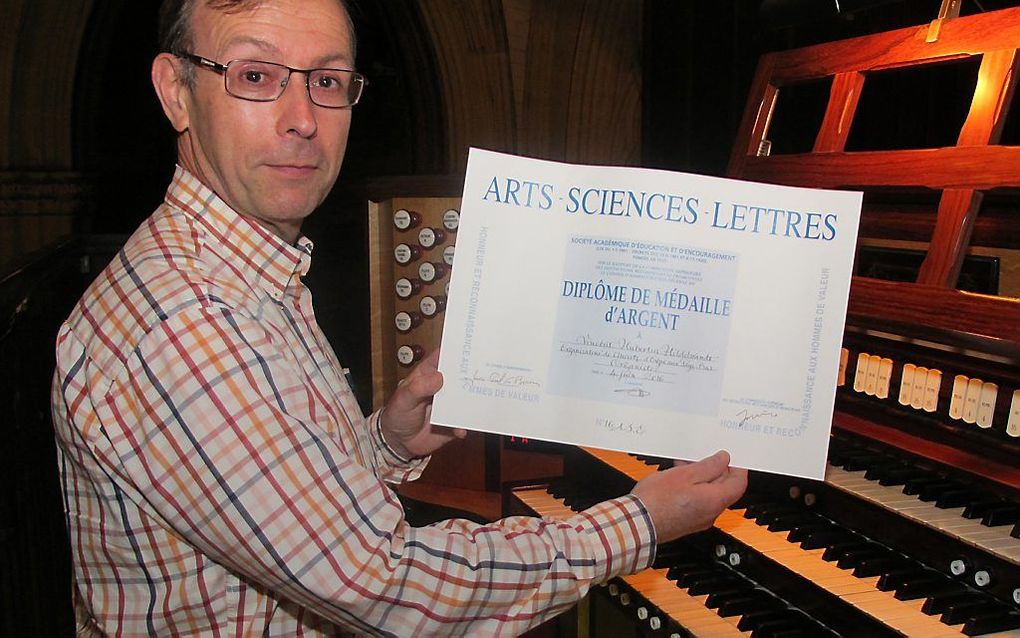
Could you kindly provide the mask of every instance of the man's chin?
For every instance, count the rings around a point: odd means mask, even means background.
[[[271,203],[265,210],[270,211],[271,218],[279,220],[300,223],[300,221],[309,216],[319,205],[324,197],[318,198],[309,197],[309,190],[298,193],[293,197],[274,197]]]

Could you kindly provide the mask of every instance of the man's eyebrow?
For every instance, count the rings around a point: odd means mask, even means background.
[[[349,55],[338,53],[326,55],[316,59],[314,65],[316,68],[334,68],[353,69],[354,67]]]
[[[230,39],[225,45],[224,50],[229,50],[236,46],[247,45],[254,46],[266,53],[275,54],[279,54],[280,50],[273,44],[265,40],[250,36],[241,35]]]
[[[228,51],[236,46],[248,45],[256,47],[266,54],[274,55],[282,59],[282,53],[279,48],[270,42],[256,37],[242,35],[231,39],[226,43],[225,50]],[[349,55],[341,52],[336,52],[323,55],[315,59],[312,65],[313,68],[333,67],[342,68],[353,68],[353,64]]]

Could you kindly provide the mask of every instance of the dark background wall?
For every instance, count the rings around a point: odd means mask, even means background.
[[[572,162],[640,165],[720,175],[724,171],[758,56],[764,52],[929,22],[939,12],[938,0],[843,1],[844,12],[838,15],[822,0],[698,2],[656,0],[352,0],[352,12],[359,34],[358,64],[371,81],[363,102],[357,107],[346,161],[338,186],[305,228],[318,247],[309,284],[314,290],[317,315],[344,362],[352,368],[363,404],[368,402],[369,364],[366,196],[410,176],[460,176],[470,145]],[[156,2],[131,0],[0,0],[0,278],[0,340],[5,440],[0,459],[0,635],[68,635],[70,583],[48,416],[47,391],[52,361],[52,334],[81,289],[123,238],[159,203],[174,165],[174,142],[149,84],[149,64],[155,52]],[[73,253],[38,261],[54,246],[74,236],[81,238]],[[964,14],[1018,4],[1005,0],[964,2]],[[927,99],[934,112],[947,95],[933,91]],[[762,4],[787,10],[762,15]],[[795,132],[800,123],[795,115],[787,125]]]

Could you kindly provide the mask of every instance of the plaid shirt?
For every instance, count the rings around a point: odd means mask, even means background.
[[[303,238],[293,246],[233,210],[194,177],[179,167],[162,206],[145,222],[84,295],[58,335],[53,410],[82,625],[113,635],[315,636],[347,633],[410,636],[430,634],[514,635],[571,606],[595,583],[648,566],[655,537],[644,506],[632,496],[611,500],[563,522],[517,516],[487,526],[456,520],[420,528],[409,527],[392,489],[385,483],[414,479],[426,462],[401,460],[383,441],[378,414],[364,417],[314,316],[310,293],[300,281],[310,265],[311,242]]]

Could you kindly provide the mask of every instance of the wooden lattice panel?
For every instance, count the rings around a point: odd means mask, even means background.
[[[765,55],[759,63],[728,170],[730,177],[811,187],[867,189],[888,186],[921,187],[942,191],[928,252],[916,282],[945,289],[956,285],[984,191],[995,187],[1020,187],[1020,148],[999,145],[1006,107],[1010,104],[1016,82],[1017,48],[1020,44],[1020,9],[1008,9],[974,16],[944,20],[934,41],[928,41],[933,30],[926,25]],[[870,73],[978,57],[981,63],[969,111],[955,146],[932,149],[850,152],[844,150],[860,97]],[[778,95],[786,86],[825,78],[832,79],[828,105],[810,153],[760,157]]]

